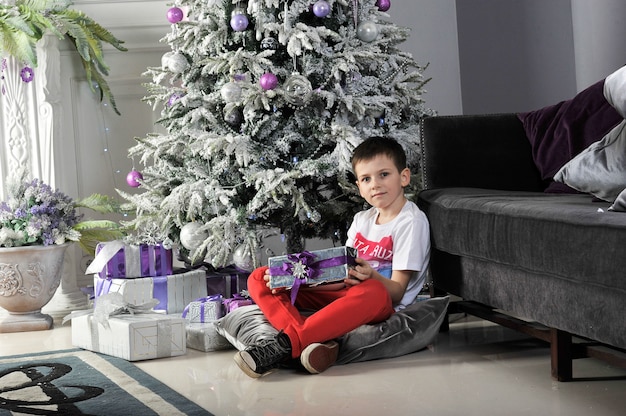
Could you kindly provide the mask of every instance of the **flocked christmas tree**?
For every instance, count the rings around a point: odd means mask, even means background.
[[[409,37],[409,30],[392,24],[389,0],[264,0],[177,0],[166,16],[173,26],[164,39],[173,49],[163,56],[161,67],[147,68],[152,81],[145,99],[162,112],[159,122],[167,133],[148,135],[131,148],[128,155],[144,165],[142,173],[132,171],[129,180],[141,185],[142,192],[134,195],[121,192],[138,215],[128,224],[135,228],[137,239],[182,242],[182,254],[195,262],[204,259],[218,268],[230,263],[233,255],[257,261],[255,254],[266,229],[280,230],[286,237],[288,252],[302,251],[302,238],[329,238],[342,243],[353,214],[364,208],[351,175],[350,159],[353,149],[366,137],[378,135],[392,136],[405,147],[415,173],[418,154],[418,123],[428,113],[423,100],[424,68],[398,46]]]

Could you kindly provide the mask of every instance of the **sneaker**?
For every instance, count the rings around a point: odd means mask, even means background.
[[[302,352],[300,359],[302,364],[309,373],[316,374],[323,372],[335,363],[338,357],[339,347],[338,343],[334,341],[330,341],[325,343],[314,343],[307,346]]]
[[[234,358],[239,367],[249,376],[253,378],[257,378],[267,374],[278,367],[281,363],[291,357],[291,344],[287,335],[280,331],[275,337],[262,340],[257,344],[249,347],[244,350],[237,353]]]

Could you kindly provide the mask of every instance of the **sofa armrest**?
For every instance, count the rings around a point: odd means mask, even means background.
[[[422,184],[424,189],[451,187],[467,187],[509,190],[543,191],[545,186],[533,161],[531,146],[527,138],[521,122],[514,113],[502,114],[441,116],[425,118],[422,122],[420,128],[422,155]]]

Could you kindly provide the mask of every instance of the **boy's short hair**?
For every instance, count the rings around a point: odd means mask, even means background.
[[[374,136],[368,138],[356,147],[353,153],[351,161],[353,170],[354,172],[356,164],[362,161],[370,160],[379,155],[384,155],[388,157],[393,161],[399,172],[405,169],[407,166],[406,154],[403,148],[395,139],[384,136]]]

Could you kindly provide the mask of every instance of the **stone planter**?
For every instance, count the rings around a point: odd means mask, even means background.
[[[0,248],[0,307],[9,313],[0,317],[0,332],[16,332],[40,330],[46,330],[52,328],[53,318],[48,315],[41,313],[41,308],[51,300],[60,283],[62,277],[64,256],[67,248],[71,243],[61,245],[39,246],[29,246],[6,248]]]

